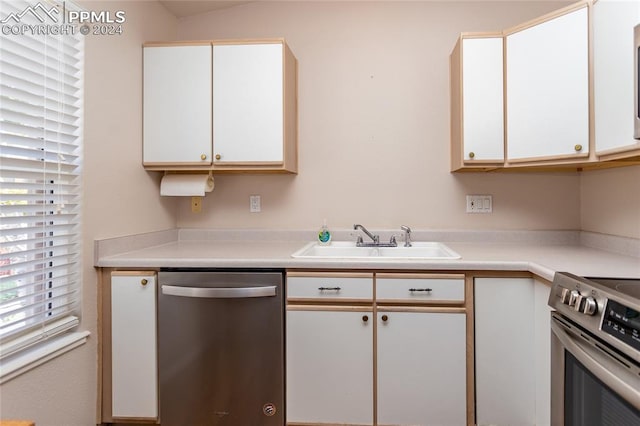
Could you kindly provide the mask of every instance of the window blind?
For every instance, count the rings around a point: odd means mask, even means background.
[[[25,348],[71,329],[78,324],[81,293],[80,288],[80,189],[83,95],[84,35],[55,31],[69,3],[48,1],[32,2],[14,0],[0,2],[0,20],[3,26],[0,36],[0,360]],[[34,25],[30,32],[27,25]]]

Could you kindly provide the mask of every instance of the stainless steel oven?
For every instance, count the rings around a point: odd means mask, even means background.
[[[554,310],[551,316],[551,425],[578,426],[640,426],[640,279],[583,278],[567,273],[556,273],[548,302]]]

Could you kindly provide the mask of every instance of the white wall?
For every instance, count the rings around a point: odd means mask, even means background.
[[[193,39],[285,37],[299,62],[299,174],[294,176],[217,175],[215,191],[205,197],[201,214],[191,214],[189,200],[179,200],[178,225],[182,227],[245,228],[316,228],[325,217],[333,228],[346,228],[357,222],[372,227],[394,228],[405,223],[417,229],[437,228],[458,229],[580,229],[579,174],[449,174],[449,55],[460,32],[501,30],[561,7],[565,2],[312,2],[256,2],[179,20],[179,39]],[[465,214],[465,194],[493,194],[495,212],[490,215]],[[262,214],[249,213],[248,197],[251,193],[262,195]]]
[[[97,276],[93,267],[93,240],[100,238],[172,228],[176,225],[175,201],[158,197],[159,175],[145,172],[141,166],[142,56],[141,45],[144,41],[174,39],[177,21],[159,3],[142,1],[128,2],[107,1],[103,2],[83,1],[81,5],[90,10],[126,10],[126,19],[122,36],[86,36],[85,87],[84,179],[83,216],[83,297],[81,329],[90,331],[91,335],[88,343],[3,385],[0,389],[0,414],[2,418],[22,418],[34,420],[38,426],[87,426],[96,423],[98,318]]]

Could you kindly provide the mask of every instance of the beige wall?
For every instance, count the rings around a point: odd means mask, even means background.
[[[83,284],[82,329],[91,331],[91,335],[88,343],[3,385],[0,390],[1,395],[0,410],[2,418],[26,418],[34,420],[38,426],[88,426],[96,422],[97,355],[97,280],[93,265],[93,239],[176,227],[175,201],[158,197],[158,175],[146,173],[141,166],[142,55],[141,44],[146,40],[174,38],[177,22],[158,2],[101,2],[85,1],[81,4],[89,10],[126,10],[126,19],[123,36],[86,36],[85,101],[83,231]]]
[[[581,222],[583,230],[635,238],[640,238],[640,166],[594,171],[583,173],[581,179]]]
[[[316,228],[325,217],[332,227],[346,228],[357,222],[373,227],[393,228],[405,223],[415,228],[518,229],[580,229],[579,202],[579,174],[449,174],[449,55],[461,31],[501,30],[558,8],[565,3],[543,2],[488,3],[430,2],[258,2],[180,20],[178,37],[186,39],[285,37],[299,62],[299,176],[217,176],[215,192],[206,196],[201,214],[191,214],[189,200],[179,200],[178,225],[182,227],[297,228]],[[490,215],[465,214],[465,194],[493,194],[495,212]],[[263,213],[249,213],[249,194],[262,195]]]

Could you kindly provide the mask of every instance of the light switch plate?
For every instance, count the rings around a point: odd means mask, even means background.
[[[492,195],[466,195],[466,213],[492,213]]]

